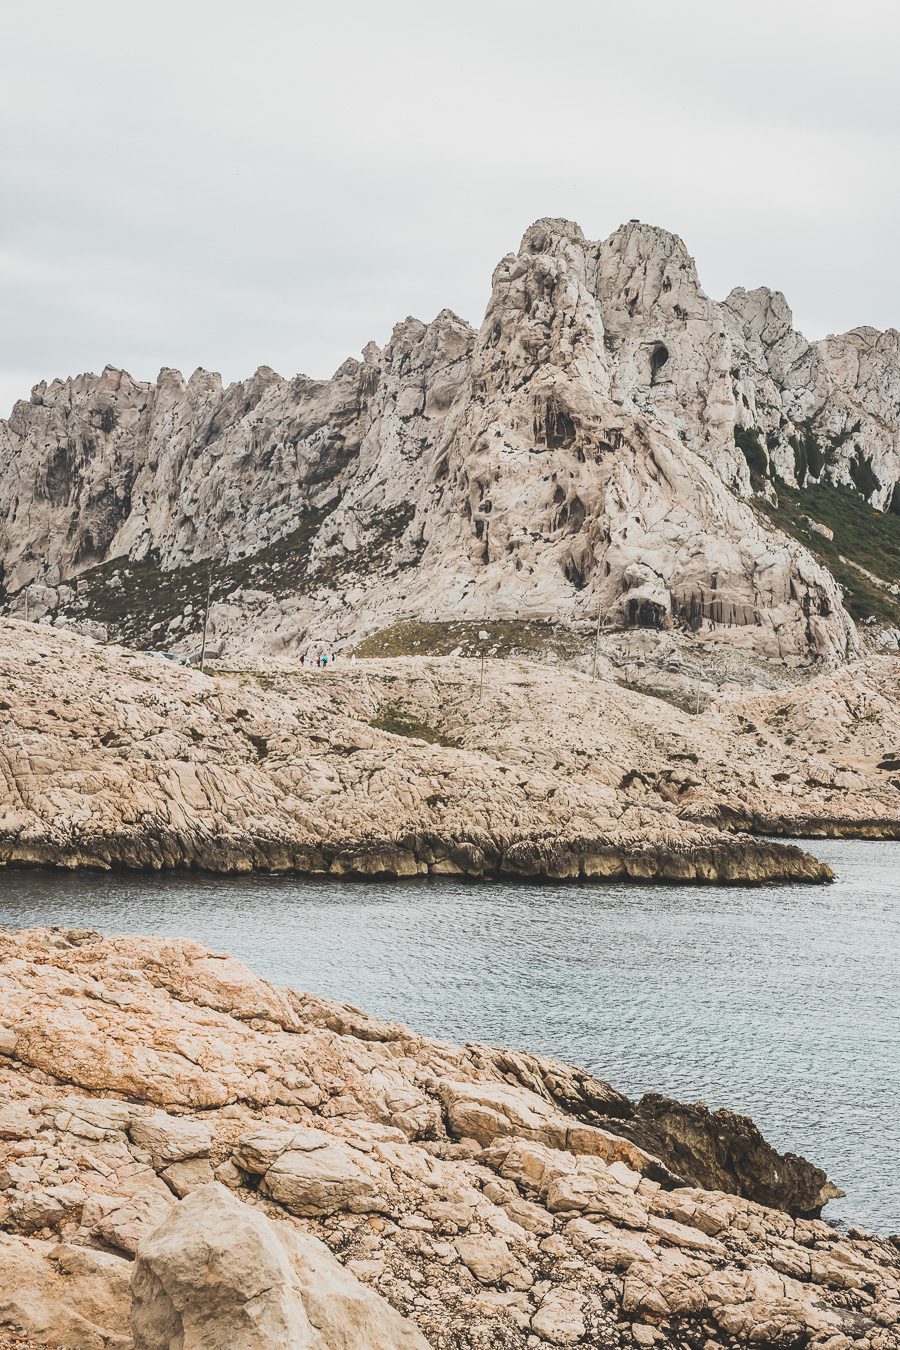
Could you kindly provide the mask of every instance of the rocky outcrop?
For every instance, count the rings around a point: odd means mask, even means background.
[[[866,835],[876,818],[890,834],[900,821],[900,789],[890,756],[900,740],[896,671],[889,657],[785,691],[723,699],[697,716],[612,683],[509,660],[490,664],[480,699],[472,661],[415,659],[359,661],[340,670],[204,676],[166,662],[39,626],[0,620],[0,861],[70,866],[195,867],[228,873],[256,868],[349,876],[498,875],[517,877],[760,881],[784,878],[824,880],[830,872],[806,853],[734,831],[777,814],[783,833],[801,833],[814,817]]]
[[[634,1115],[620,1126],[626,1134],[653,1152],[665,1156],[683,1177],[704,1188],[730,1190],[753,1199],[762,1204],[784,1208],[795,1214],[817,1215],[828,1198],[836,1198],[841,1193],[829,1183],[824,1172],[792,1154],[780,1155],[769,1145],[753,1121],[723,1109],[711,1111],[702,1103],[686,1105],[654,1093],[644,1095]]]
[[[7,1327],[26,1329],[29,1337],[25,1344],[74,1347],[78,1350],[131,1350],[132,1340],[128,1332],[131,1305],[129,1264],[118,1254],[78,1244],[1,1233],[0,1238],[0,1348],[23,1345],[20,1336],[8,1341],[4,1333]],[[12,1153],[18,1138],[6,1126],[0,1146],[0,1150]],[[59,1218],[61,1209],[45,1214],[46,1219]]]
[[[4,678],[0,855],[4,861],[133,867],[198,866],[215,871],[271,870],[405,876],[424,872],[558,877],[602,876],[750,879],[796,876],[819,880],[828,873],[806,855],[684,820],[660,801],[647,802],[644,776],[633,794],[621,789],[625,768],[645,737],[640,708],[631,708],[633,740],[600,766],[584,762],[584,752],[569,751],[568,759],[583,766],[576,776],[535,756],[530,726],[541,695],[557,696],[553,683],[537,677],[527,714],[512,727],[510,753],[451,746],[451,737],[415,728],[442,744],[383,730],[384,695],[376,684],[386,674],[391,695],[411,710],[412,700],[383,663],[361,663],[344,677],[300,677],[285,696],[237,679],[209,679],[163,662],[13,623],[3,660]],[[581,695],[599,706],[611,693],[570,677]],[[526,668],[502,665],[504,685],[515,687]],[[477,726],[489,727],[487,703],[473,720]],[[560,742],[567,736],[568,714],[557,729]],[[466,674],[465,700],[472,713],[472,692]],[[630,697],[619,692],[616,702],[628,710]],[[489,702],[504,702],[498,689]]]
[[[813,345],[796,333],[784,297],[765,290],[734,290],[722,305],[707,298],[680,238],[632,221],[598,244],[569,221],[538,221],[496,269],[485,319],[477,332],[446,309],[429,325],[409,318],[382,349],[372,343],[327,381],[282,378],[267,368],[225,389],[217,375],[164,370],[153,385],[115,369],[39,385],[0,427],[0,562],[10,605],[21,613],[28,584],[32,612],[102,627],[136,644],[196,649],[209,562],[212,566],[214,636],[221,650],[297,650],[313,642],[356,640],[405,618],[604,620],[608,625],[684,631],[774,656],[846,658],[858,651],[858,638],[832,575],[799,544],[774,530],[748,499],[753,490],[771,493],[770,479],[847,484],[884,508],[900,475],[898,334],[863,329]]]
[[[819,1168],[769,1149],[749,1120],[651,1097],[636,1103],[571,1065],[512,1050],[438,1043],[349,1007],[269,984],[232,959],[180,940],[102,937],[85,931],[0,932],[0,1318],[20,1327],[21,1344],[63,1344],[77,1350],[188,1350],[192,1347],[423,1350],[522,1350],[561,1345],[733,1350],[750,1345],[821,1350],[893,1350],[900,1318],[900,1251],[889,1239],[839,1233],[821,1219],[798,1216],[832,1193]],[[747,1197],[753,1189],[767,1193],[768,1206]],[[708,1182],[683,1174],[706,1167]]]

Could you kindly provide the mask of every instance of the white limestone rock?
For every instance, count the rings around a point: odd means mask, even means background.
[[[429,324],[410,318],[324,381],[283,378],[267,368],[225,389],[214,373],[163,371],[152,385],[115,370],[40,384],[0,427],[0,565],[17,614],[30,583],[35,610],[65,622],[97,624],[145,606],[144,628],[156,645],[196,650],[203,603],[194,573],[195,604],[167,608],[152,573],[212,561],[217,584],[210,637],[217,651],[302,651],[312,644],[351,641],[403,618],[590,620],[678,628],[777,657],[854,656],[859,641],[834,579],[797,543],[780,536],[746,501],[752,485],[735,429],[752,430],[779,475],[793,482],[802,443],[809,476],[863,482],[874,505],[885,507],[900,476],[900,334],[865,328],[812,344],[795,331],[788,304],[777,291],[734,289],[721,305],[705,295],[683,242],[665,231],[633,221],[594,243],[569,221],[539,220],[496,269],[486,315],[478,333],[447,309]],[[116,600],[85,602],[78,580],[111,559],[117,566],[98,586]]]

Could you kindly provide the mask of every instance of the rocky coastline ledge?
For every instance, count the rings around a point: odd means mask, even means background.
[[[745,832],[775,821],[778,834],[895,835],[900,824],[900,713],[895,662],[879,658],[818,677],[792,689],[722,698],[697,717],[659,698],[551,667],[510,660],[490,662],[481,694],[472,661],[450,658],[368,659],[324,674],[275,664],[260,672],[201,675],[164,660],[43,626],[0,619],[0,863],[155,869],[189,866],[228,874],[257,869],[315,874],[398,877],[441,875],[747,882],[830,879],[828,868],[797,847],[780,845]]]
[[[456,1046],[431,1040],[350,1007],[269,984],[231,958],[178,939],[103,938],[87,930],[0,932],[0,1344],[99,1350],[428,1350],[667,1347],[892,1350],[900,1344],[900,1246],[889,1238],[839,1233],[816,1215],[835,1190],[822,1171],[798,1156],[776,1154],[749,1119],[649,1095],[636,1104],[593,1076],[552,1059],[474,1044]]]

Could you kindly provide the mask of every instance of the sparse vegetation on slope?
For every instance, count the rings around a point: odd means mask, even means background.
[[[362,547],[354,553],[311,564],[311,549],[327,512],[307,510],[296,528],[255,554],[225,563],[200,562],[166,571],[155,554],[139,562],[118,557],[87,571],[76,580],[77,598],[72,610],[74,616],[108,625],[113,636],[138,650],[159,646],[174,620],[187,620],[177,632],[169,633],[166,642],[201,634],[208,580],[213,603],[228,600],[237,590],[279,597],[307,593],[357,571],[387,566],[396,545],[411,519],[411,507],[397,507],[383,511]]]
[[[77,581],[77,598],[74,610],[78,617],[108,624],[123,643],[140,649],[158,645],[161,636],[175,619],[188,614],[188,623],[179,637],[201,632],[208,580],[213,601],[220,601],[239,588],[255,589],[277,594],[300,589],[306,584],[310,547],[323,518],[321,512],[309,511],[297,528],[252,557],[211,565],[205,562],[165,571],[155,556],[139,561],[115,558],[82,574]]]
[[[489,655],[503,657],[545,657],[551,654],[568,661],[589,651],[590,641],[584,634],[565,626],[548,622],[517,620],[488,620],[442,621],[441,622],[401,621],[366,637],[355,648],[357,655],[365,657],[476,655],[483,647]],[[478,638],[481,631],[489,634],[485,642]]]
[[[891,592],[900,578],[900,516],[876,511],[853,489],[814,485],[800,492],[779,481],[777,485],[777,505],[760,498],[757,504],[773,523],[802,542],[827,566],[843,588],[845,605],[857,621],[871,617],[900,627],[900,594]],[[808,517],[825,525],[835,534],[832,541],[812,529]]]
[[[450,748],[457,748],[459,743],[458,739],[446,737],[427,723],[404,714],[400,709],[392,706],[385,706],[380,712],[378,716],[371,721],[372,726],[393,735],[402,736]]]

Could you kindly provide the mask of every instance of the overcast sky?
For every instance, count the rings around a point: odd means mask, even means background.
[[[892,0],[758,0],[740,5],[721,0],[515,0],[340,0],[340,4],[305,0],[153,0],[4,0],[0,37],[0,414],[38,380],[116,364],[149,379],[164,365],[218,369],[228,380],[248,375],[261,364],[322,377],[409,313],[430,320],[444,305],[479,323],[495,264],[539,215],[567,215],[598,239],[632,216],[681,233],[712,296],[764,283],[785,291],[799,326],[812,337],[864,323],[900,327],[900,120],[896,74],[900,13]]]

